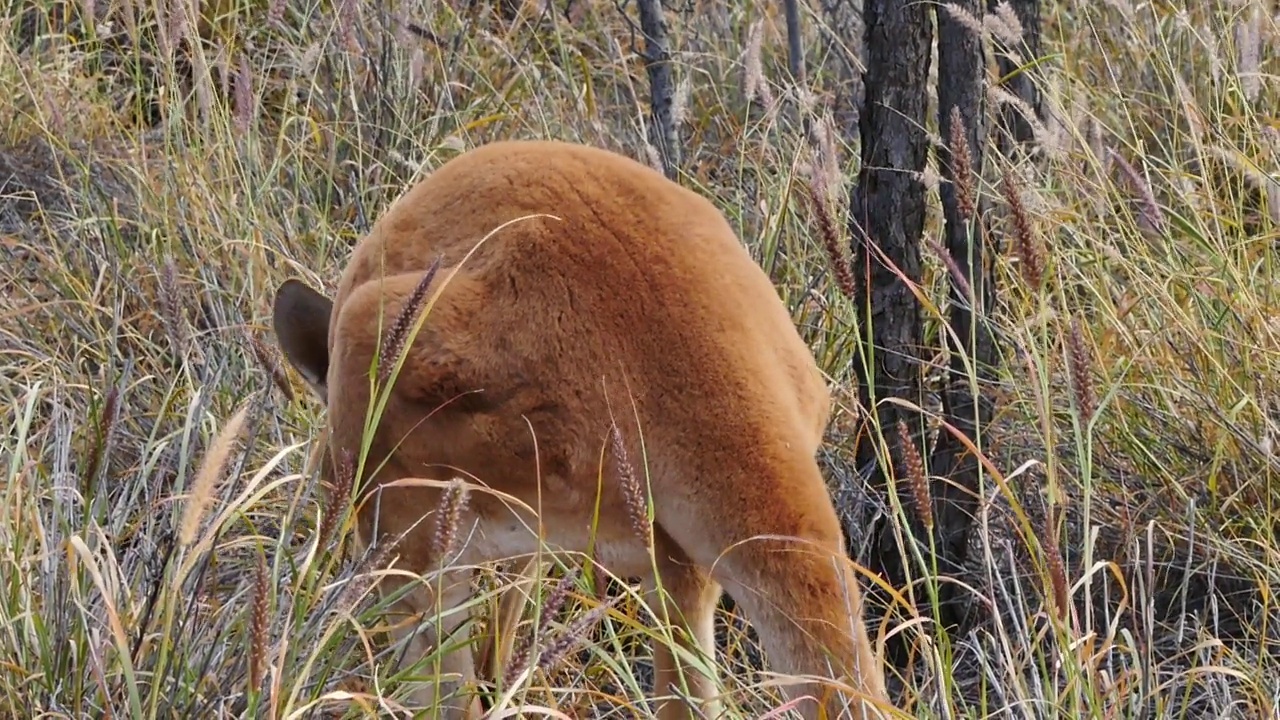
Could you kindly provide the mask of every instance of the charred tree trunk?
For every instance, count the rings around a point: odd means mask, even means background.
[[[821,0],[829,22],[848,16],[855,5],[861,5],[861,43],[847,43],[863,58],[864,73],[849,77],[852,93],[839,99],[856,121],[863,165],[850,197],[850,226],[855,274],[859,275],[859,325],[863,334],[858,368],[861,401],[889,447],[883,451],[873,426],[859,444],[857,461],[873,493],[898,495],[907,511],[901,533],[892,515],[881,515],[865,534],[865,526],[847,528],[850,539],[865,537],[866,563],[892,585],[904,588],[917,552],[899,546],[898,538],[918,543],[919,555],[942,575],[958,574],[965,564],[979,496],[980,465],[965,443],[984,449],[983,432],[993,413],[989,390],[999,357],[988,313],[995,301],[990,261],[999,252],[986,230],[983,200],[978,188],[987,140],[986,65],[980,38],[948,9],[904,0]],[[940,389],[945,425],[929,454],[923,415],[909,405],[926,406],[920,362],[921,319],[911,284],[918,283],[926,196],[921,179],[929,146],[925,130],[933,16],[936,10],[938,31],[938,121],[945,147],[940,150],[945,255],[951,274],[948,378]],[[1039,99],[1030,74],[1011,73],[1039,52],[1038,0],[1010,0],[1022,26],[1024,42],[1000,63],[1007,89],[1039,112]],[[996,119],[1003,129],[999,150],[1011,156],[1032,137],[1032,124],[1008,103]],[[940,621],[945,628],[959,625],[966,609],[955,582],[939,582]],[[921,480],[919,457],[929,457],[928,509],[915,507],[915,498],[924,494],[906,491],[908,483]],[[983,17],[988,5],[981,0],[941,0],[969,17]],[[904,667],[908,645],[901,634],[888,647],[891,662]]]
[[[998,68],[1001,77],[1006,77],[1003,88],[1026,103],[1034,112],[1037,119],[1043,119],[1039,92],[1029,72],[1015,72],[1022,66],[1039,55],[1041,42],[1040,13],[1039,0],[1004,0],[1011,7],[1022,30],[1021,42],[1011,45],[1000,39],[995,39]],[[1012,157],[1017,150],[1033,139],[1033,132],[1031,124],[1019,109],[1006,103],[998,115],[998,122],[1001,131],[997,139],[998,146],[1002,154]],[[987,0],[988,11],[994,13],[1001,0]]]
[[[824,21],[819,31],[819,41],[828,83],[825,89],[830,93],[834,104],[833,120],[842,138],[851,142],[857,140],[860,135],[859,123],[864,97],[863,81],[861,67],[865,66],[863,0],[817,0]]]
[[[862,167],[850,199],[850,228],[854,269],[862,293],[858,320],[863,336],[857,365],[861,405],[878,419],[884,438],[897,437],[899,427],[906,426],[908,443],[923,439],[921,414],[887,400],[894,398],[918,405],[923,405],[919,353],[921,326],[918,304],[909,283],[920,282],[920,243],[925,215],[925,189],[921,177],[928,151],[925,119],[932,33],[928,4],[907,0],[866,0],[863,9],[866,68],[863,77],[865,99],[860,121]],[[893,585],[901,587],[907,578],[892,519],[883,516],[871,531],[869,564]],[[878,442],[859,442],[858,467],[870,470],[869,482],[873,491],[885,494],[894,480],[906,477],[902,454],[891,452],[894,468],[883,467]],[[891,649],[891,654],[900,658],[900,649]]]
[[[799,0],[783,0],[783,6],[787,30],[788,50],[788,66],[793,81],[801,85],[805,80],[805,71],[799,14]]]
[[[665,175],[671,179],[675,179],[680,162],[680,148],[677,135],[674,102],[675,87],[672,78],[667,26],[661,0],[637,0],[641,31],[644,38],[643,58],[650,83],[651,105],[649,132],[649,141],[659,153]]]
[[[950,299],[951,361],[942,397],[944,418],[951,427],[940,430],[931,465],[931,493],[934,523],[933,536],[938,572],[945,575],[959,572],[965,562],[977,504],[980,466],[957,434],[983,449],[981,434],[992,416],[992,403],[988,393],[998,356],[987,314],[994,299],[983,222],[983,204],[977,189],[986,137],[984,102],[984,61],[980,38],[941,6],[937,13],[938,39],[938,113],[943,143],[939,159],[944,181],[940,189],[945,225],[945,251],[953,262]],[[956,583],[939,583],[943,626],[959,624],[964,612]],[[982,14],[981,0],[944,0],[957,10],[975,17]]]

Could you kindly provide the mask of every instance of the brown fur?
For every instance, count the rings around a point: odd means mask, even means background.
[[[863,627],[860,590],[844,553],[841,531],[815,457],[830,411],[830,391],[774,288],[712,203],[631,159],[602,150],[555,142],[496,142],[447,162],[394,203],[353,252],[332,303],[294,280],[277,291],[274,323],[281,347],[327,403],[331,446],[359,451],[369,398],[369,369],[389,327],[437,255],[444,260],[429,293],[439,293],[408,353],[371,443],[363,492],[381,496],[360,506],[360,538],[410,530],[397,552],[415,574],[439,569],[431,550],[440,488],[384,485],[401,478],[464,478],[515,497],[538,512],[537,518],[485,492],[473,492],[458,536],[467,540],[456,562],[464,565],[537,552],[536,530],[552,548],[585,553],[595,532],[595,559],[619,577],[640,577],[651,594],[659,578],[668,598],[665,614],[689,630],[692,645],[713,654],[713,611],[723,586],[754,624],[774,671],[842,680],[851,689],[844,698],[817,683],[793,685],[790,690],[820,698],[827,717],[876,717],[876,706],[887,709],[881,669]],[[601,461],[615,421],[642,485],[647,475],[654,513],[653,558],[636,531],[614,460]],[[469,571],[444,572],[448,590],[414,590],[399,605],[423,613],[466,601]],[[688,690],[711,718],[718,710],[715,681],[685,667]],[[655,649],[656,692],[667,698],[680,676],[670,649]],[[470,681],[476,671],[471,653],[453,652],[441,668]],[[456,690],[457,680],[441,679],[414,696],[427,704]],[[478,701],[454,697],[447,717],[479,713]],[[680,700],[661,702],[661,718],[693,717]],[[410,649],[426,653],[436,637],[426,632]],[[819,703],[803,701],[804,717],[818,718]],[[458,611],[442,621],[448,633],[463,620]]]

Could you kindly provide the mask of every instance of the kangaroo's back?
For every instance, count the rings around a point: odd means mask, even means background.
[[[446,163],[396,201],[354,253],[338,288],[333,328],[352,289],[386,276],[422,273],[437,256],[472,286],[476,305],[458,317],[460,335],[501,339],[507,351],[498,355],[478,344],[476,363],[492,362],[494,376],[518,370],[495,365],[518,357],[520,382],[554,389],[591,407],[574,408],[596,416],[608,403],[625,417],[634,401],[650,432],[671,443],[715,433],[726,451],[746,443],[768,445],[761,431],[811,455],[828,420],[829,396],[824,381],[774,287],[713,204],[636,161],[596,148],[552,141],[513,141],[488,144]]]

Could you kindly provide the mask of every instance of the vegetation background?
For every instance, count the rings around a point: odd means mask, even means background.
[[[319,409],[276,356],[267,322],[272,291],[288,275],[331,289],[350,247],[407,184],[465,149],[495,138],[552,137],[601,145],[662,166],[650,129],[648,78],[636,44],[636,8],[625,2],[486,3],[476,2],[2,0],[0,50],[0,397],[5,407],[0,457],[0,715],[7,717],[355,717],[397,714],[402,679],[389,670],[368,558],[355,557],[344,537],[348,508],[323,503],[306,461]],[[899,590],[916,601],[872,609],[872,627],[911,646],[892,683],[909,717],[1280,717],[1278,477],[1280,334],[1275,260],[1280,223],[1280,9],[1271,0],[1042,2],[1039,53],[1021,68],[1040,92],[1040,111],[1027,113],[1033,159],[990,152],[974,187],[997,233],[990,321],[1000,337],[1001,369],[981,389],[997,410],[980,445],[984,474],[966,569],[948,582],[966,589],[964,624],[943,631],[928,600],[942,581],[916,570]],[[862,482],[855,448],[868,435],[857,397],[858,310],[839,282],[849,248],[846,192],[859,175],[858,105],[832,58],[857,57],[862,27],[854,2],[799,3],[806,74],[789,69],[782,3],[689,1],[666,8],[681,182],[716,201],[771,276],[836,387],[840,406],[822,459],[843,512],[918,521],[909,504]],[[587,577],[553,572],[526,611],[524,665],[508,667],[494,716],[645,717],[647,639],[665,641],[641,603],[620,584],[610,605]],[[919,301],[925,344],[943,345],[950,271],[942,246],[944,173],[936,158],[912,177],[927,189]],[[733,717],[763,717],[780,704],[742,625],[726,604],[721,664]],[[992,111],[1014,105],[991,47],[1025,32],[998,3],[984,17],[958,16],[987,50],[983,89]],[[492,568],[478,603],[512,579]],[[926,129],[934,148],[948,146],[933,111]],[[866,539],[850,532],[856,556],[866,557]]]

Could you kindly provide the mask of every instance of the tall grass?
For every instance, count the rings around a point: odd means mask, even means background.
[[[0,445],[0,716],[286,717],[396,714],[406,684],[381,633],[391,621],[371,587],[381,561],[350,546],[350,503],[325,503],[308,458],[320,410],[275,352],[267,321],[272,290],[288,275],[331,288],[350,247],[406,185],[465,149],[499,137],[554,137],[602,145],[648,162],[644,75],[628,24],[613,3],[576,0],[567,19],[528,13],[512,25],[462,3],[249,2],[169,3],[15,0],[0,21],[0,392],[6,412]],[[973,626],[950,638],[901,612],[878,629],[909,634],[920,651],[903,687],[904,708],[915,717],[1275,717],[1280,688],[1273,587],[1280,587],[1276,440],[1280,413],[1280,328],[1274,253],[1280,233],[1279,17],[1262,1],[1133,3],[1044,3],[1044,56],[1030,68],[1045,93],[1045,121],[1035,124],[1035,162],[990,159],[979,186],[1002,242],[995,321],[1005,352],[984,459],[989,474],[965,583],[975,592]],[[807,13],[810,74],[801,88],[787,79],[782,12],[771,2],[686,7],[671,15],[686,184],[713,198],[775,281],[841,400],[822,459],[842,507],[867,502],[850,459],[858,413],[851,374],[857,314],[840,287],[853,285],[841,255],[843,192],[856,173],[857,148],[843,145],[825,103],[829,60]],[[610,602],[588,576],[558,571],[528,592],[518,649],[495,712],[628,717],[648,715],[647,640],[671,641],[632,589]],[[759,717],[780,702],[740,621],[726,616],[719,662],[732,717]],[[927,251],[924,313],[930,342],[939,342],[949,269]],[[501,568],[488,568],[475,602],[492,608],[497,590],[516,584]],[[941,212],[934,192],[925,238],[937,245]],[[974,31],[1008,33],[1007,20],[989,19]],[[992,85],[992,108],[1012,101]]]

